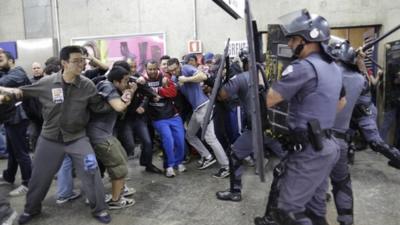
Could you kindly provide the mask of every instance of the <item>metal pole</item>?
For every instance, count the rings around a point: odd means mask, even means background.
[[[197,40],[197,3],[196,5],[197,1],[195,0],[193,0],[193,30],[194,28],[193,33],[193,39],[196,40]]]
[[[59,9],[58,0],[51,0],[52,9],[53,19],[52,21],[53,25],[53,38],[54,36],[54,28],[55,30],[55,34],[57,42],[57,47],[56,54],[61,48],[61,38],[60,31],[59,14]]]

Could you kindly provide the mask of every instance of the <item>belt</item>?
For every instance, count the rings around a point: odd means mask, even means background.
[[[350,134],[349,134],[346,132],[344,133],[333,130],[332,129],[333,136],[334,136],[339,139],[341,139],[347,142],[350,140]]]
[[[321,133],[322,137],[330,139],[334,133],[336,131],[334,131],[330,129],[324,129],[326,130],[322,130]],[[300,135],[304,137],[307,137],[308,140],[309,135],[310,135],[308,131],[307,130],[303,130],[301,131],[296,131],[291,134],[294,135]]]

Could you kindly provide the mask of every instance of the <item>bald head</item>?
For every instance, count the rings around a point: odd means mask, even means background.
[[[39,77],[43,76],[43,70],[41,64],[37,62],[34,62],[32,65],[32,73],[33,77]]]

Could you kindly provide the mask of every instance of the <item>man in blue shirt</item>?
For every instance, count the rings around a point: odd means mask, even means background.
[[[186,133],[186,138],[190,144],[196,148],[200,154],[202,158],[201,164],[198,169],[204,169],[210,166],[216,162],[215,158],[209,152],[201,141],[196,135],[199,129],[201,128],[206,130],[205,140],[212,149],[221,167],[219,171],[213,177],[222,178],[229,176],[229,162],[225,152],[215,135],[214,126],[212,119],[206,128],[201,126],[206,112],[209,101],[208,97],[203,92],[200,83],[206,80],[208,76],[191,65],[186,64],[181,66],[177,58],[173,58],[168,61],[168,70],[170,73],[178,78],[179,87],[181,92],[186,98],[192,107],[193,111]]]

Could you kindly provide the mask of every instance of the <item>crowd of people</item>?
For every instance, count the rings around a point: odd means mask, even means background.
[[[214,116],[206,126],[203,122],[210,102],[209,97],[222,58],[219,54],[207,53],[199,57],[195,54],[189,54],[180,59],[165,55],[158,59],[145,62],[143,73],[138,73],[136,61],[119,60],[108,66],[94,56],[86,47],[70,45],[62,48],[59,57],[52,57],[47,60],[43,69],[39,62],[33,62],[31,77],[15,63],[14,57],[8,52],[0,49],[0,122],[5,126],[6,148],[0,136],[0,157],[8,159],[7,167],[0,176],[1,181],[11,184],[15,183],[18,167],[21,172],[21,185],[10,192],[10,196],[26,195],[25,211],[19,216],[18,224],[25,224],[41,213],[42,205],[55,175],[57,176],[57,203],[62,204],[84,195],[95,219],[102,223],[110,223],[111,219],[108,209],[120,209],[132,206],[135,202],[131,195],[135,193],[135,189],[126,185],[129,167],[128,160],[135,152],[137,140],[141,145],[140,164],[146,172],[160,174],[172,178],[187,171],[185,164],[194,152],[199,154],[198,169],[203,171],[218,162],[220,168],[211,175],[216,178],[231,177],[229,189],[215,193],[218,199],[228,201],[241,201],[243,161],[253,161],[251,120],[252,114],[251,105],[252,97],[249,90],[250,76],[248,72],[248,52],[243,51],[240,58],[233,59],[228,70],[224,71],[225,80],[219,89],[217,102],[214,108]],[[260,90],[266,98],[261,107],[272,107],[284,101],[289,102],[289,135],[281,142],[266,136],[264,143],[282,162],[277,168],[265,216],[255,219],[256,225],[275,224],[327,224],[325,217],[326,212],[325,199],[330,177],[340,225],[353,225],[353,203],[350,174],[347,166],[349,142],[347,137],[351,119],[363,133],[373,149],[389,158],[391,166],[400,167],[400,152],[386,145],[377,132],[376,118],[364,110],[372,108],[367,81],[363,73],[363,53],[354,51],[347,41],[331,37],[328,23],[323,17],[309,14],[307,9],[282,17],[282,29],[296,58],[284,71],[281,78],[268,89],[265,83]],[[160,141],[163,157],[163,169],[153,164],[156,140]],[[12,218],[16,216],[2,196],[0,203],[5,210],[0,212],[4,218]],[[106,194],[102,180],[106,173],[112,185],[110,194]],[[82,194],[74,189],[73,177],[74,173],[81,181]],[[201,129],[205,131],[204,141],[200,137]],[[358,108],[362,110],[358,115],[354,115]],[[30,153],[34,155],[33,162]]]
[[[227,155],[224,149],[229,141],[224,140],[225,131],[217,130],[221,133],[217,139],[213,121],[205,128],[202,123],[209,100],[210,84],[219,66],[216,60],[221,56],[207,53],[204,58],[199,58],[194,54],[187,55],[181,60],[164,55],[158,61],[150,60],[144,65],[145,69],[142,75],[136,71],[137,65],[135,61],[118,60],[110,66],[106,65],[89,53],[85,47],[77,46],[66,46],[60,52],[60,57],[52,57],[47,60],[43,69],[39,62],[32,63],[32,74],[28,75],[21,67],[15,65],[15,58],[8,52],[0,49],[0,68],[2,73],[0,79],[1,93],[12,92],[12,98],[7,100],[7,95],[1,95],[1,107],[7,107],[1,119],[7,139],[0,155],[8,160],[7,167],[0,176],[2,182],[13,184],[16,179],[17,169],[21,170],[21,185],[9,193],[10,196],[28,195],[24,212],[19,219],[19,224],[24,224],[41,212],[41,204],[47,193],[53,178],[56,174],[57,180],[56,203],[61,204],[76,199],[82,194],[74,189],[73,177],[74,173],[82,182],[82,189],[95,218],[107,224],[111,219],[106,209],[119,209],[131,206],[136,202],[130,197],[136,190],[127,186],[124,181],[128,173],[128,157],[135,155],[136,142],[140,143],[140,164],[146,172],[160,174],[170,178],[187,171],[185,164],[196,152],[200,155],[198,169],[203,170],[218,162],[221,168],[212,175],[217,178],[229,177],[229,164]],[[153,155],[156,150],[155,143],[156,138],[160,142],[164,161],[163,168],[159,168],[153,164]],[[240,115],[229,117],[236,128],[229,135],[236,138],[240,132]],[[101,178],[106,173],[111,180],[112,186],[111,194],[105,194]],[[201,129],[207,129],[204,145],[198,134]],[[233,104],[232,108],[237,113],[238,104]],[[35,155],[32,163],[30,154]],[[224,148],[219,140],[225,143]]]

